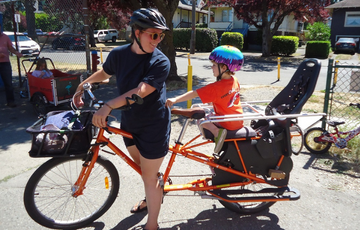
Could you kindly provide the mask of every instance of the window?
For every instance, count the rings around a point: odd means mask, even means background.
[[[360,12],[358,11],[356,12],[346,12],[345,23],[344,27],[360,27]]]
[[[229,11],[227,10],[223,10],[222,13],[222,21],[224,22],[228,22],[229,20]]]

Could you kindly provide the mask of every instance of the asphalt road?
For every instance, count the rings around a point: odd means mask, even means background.
[[[360,182],[358,177],[347,176],[346,172],[340,175],[319,167],[318,158],[305,151],[298,156],[293,157],[294,165],[289,184],[301,191],[301,197],[298,201],[278,202],[268,210],[255,215],[240,215],[227,210],[216,200],[202,199],[190,192],[179,192],[166,195],[159,219],[159,223],[162,229],[185,229],[194,230],[243,229],[251,230],[264,229],[321,229],[358,229],[360,222],[359,189],[353,188],[348,184]],[[25,99],[17,98],[18,107],[14,109],[6,108],[4,91],[0,91],[0,192],[0,229],[8,230],[29,229],[45,229],[30,219],[23,206],[23,192],[27,181],[36,168],[48,159],[31,158],[27,155],[30,148],[30,135],[24,130],[36,120],[31,104]],[[109,229],[128,229],[146,222],[146,212],[134,215],[129,212],[130,208],[144,196],[141,178],[120,160],[113,156],[107,155],[117,167],[120,175],[120,190],[118,198],[110,209],[92,225],[82,229],[102,230]],[[209,173],[209,169],[180,158],[176,161],[172,175],[201,173],[202,174]],[[206,57],[201,57],[191,61],[194,68],[194,75],[200,77],[204,76],[204,83],[214,80]],[[113,97],[115,93],[113,87],[105,86],[95,92],[97,97],[104,100]],[[266,81],[262,79],[263,84],[269,84],[277,79],[277,71],[272,64],[271,71],[260,71],[259,76],[269,75]],[[240,74],[240,83],[245,85],[248,78],[253,78],[254,73],[245,74],[247,68],[258,70],[249,63]],[[174,121],[172,128],[172,144],[179,131],[180,125]],[[179,73],[186,73],[185,64],[181,64],[182,61],[188,62],[186,58],[179,60]],[[194,178],[173,178],[174,183],[181,183]],[[211,145],[202,149],[202,151],[211,153],[213,146]],[[198,130],[193,126],[188,130],[192,134],[197,134]],[[289,73],[294,72],[296,68],[289,66]],[[278,83],[286,82],[284,75]],[[180,94],[182,90],[168,94]],[[260,63],[258,68],[266,66]],[[121,139],[117,142],[121,145]]]

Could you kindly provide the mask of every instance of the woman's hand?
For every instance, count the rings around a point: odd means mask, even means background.
[[[176,101],[176,98],[170,98],[168,99],[167,100],[165,106],[168,107],[172,107],[174,103],[175,105]]]
[[[96,112],[93,116],[92,121],[93,125],[100,128],[106,127],[107,124],[106,119],[109,114],[110,114],[111,110],[109,107],[105,106],[104,106]]]

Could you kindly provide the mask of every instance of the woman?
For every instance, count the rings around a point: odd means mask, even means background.
[[[120,107],[126,104],[126,97],[131,97],[132,94],[137,94],[144,99],[143,105],[132,104],[130,110],[122,112],[121,121],[121,128],[131,133],[134,139],[123,139],[131,156],[141,169],[145,189],[146,201],[141,202],[135,206],[132,212],[136,212],[148,209],[148,217],[147,222],[143,229],[153,230],[159,228],[157,221],[161,205],[163,192],[158,183],[157,173],[164,158],[167,153],[169,143],[171,114],[169,108],[165,107],[166,97],[166,90],[165,81],[168,76],[170,69],[170,64],[169,59],[156,47],[166,35],[162,32],[169,30],[167,26],[164,17],[157,10],[141,8],[133,13],[130,23],[132,30],[131,37],[134,42],[116,48],[111,51],[103,65],[103,69],[98,71],[91,76],[79,85],[77,91],[83,90],[83,83],[89,83],[100,82],[109,79],[112,75],[116,75],[117,87],[119,92],[119,96],[105,103],[103,107],[94,114],[93,119],[93,124],[98,127],[106,127],[106,118],[113,109]],[[75,98],[75,104],[81,106],[83,103],[80,97]]]

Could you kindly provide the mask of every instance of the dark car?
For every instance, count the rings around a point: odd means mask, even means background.
[[[61,48],[71,50],[76,50],[76,49],[80,50],[84,50],[85,48],[85,39],[81,37],[72,35],[66,35],[66,34],[53,40],[52,44],[52,48],[55,50],[59,48]]]
[[[356,47],[356,43],[354,39],[355,38],[340,38],[335,44],[335,49],[334,53],[338,53],[342,52],[351,53],[352,55],[355,54]]]

